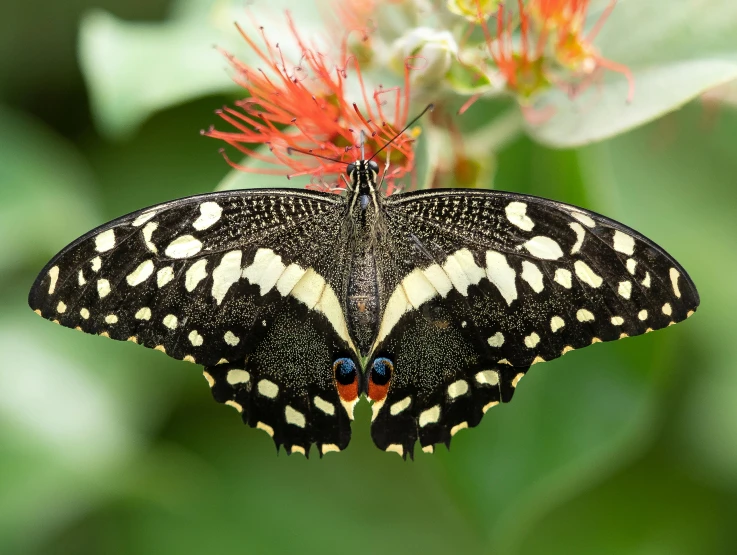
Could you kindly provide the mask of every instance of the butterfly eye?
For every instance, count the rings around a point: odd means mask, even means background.
[[[369,167],[373,172],[378,173],[379,167],[376,161],[369,161],[368,164]]]
[[[353,177],[352,176],[355,170],[355,163],[352,163],[348,164],[346,172],[349,177]]]

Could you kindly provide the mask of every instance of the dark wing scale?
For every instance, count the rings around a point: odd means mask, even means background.
[[[372,427],[373,438],[382,449],[400,443],[405,455],[417,437],[426,449],[437,439],[445,441],[458,426],[472,427],[480,420],[488,386],[475,378],[481,370],[498,370],[500,400],[509,401],[519,380],[532,364],[550,360],[574,349],[666,327],[687,318],[699,305],[698,293],[684,269],[655,243],[629,228],[597,214],[565,204],[514,193],[454,190],[398,194],[386,200],[386,261],[388,289],[393,292],[400,280],[410,296],[418,281],[401,281],[413,270],[439,266],[454,286],[417,307],[410,307],[373,348],[372,361],[381,356],[395,360],[393,379]],[[446,405],[432,433],[430,425],[420,426],[420,414],[442,402]],[[408,408],[393,416],[389,408],[414,389],[417,393]],[[458,380],[465,380],[468,393],[451,398],[448,388]]]
[[[275,323],[252,335],[259,348],[241,360],[206,367],[205,373],[216,401],[228,404],[240,412],[245,423],[263,430],[272,436],[277,446],[284,445],[289,453],[298,452],[308,457],[311,444],[316,443],[319,456],[331,450],[344,450],[350,439],[350,417],[342,408],[333,380],[333,362],[337,356],[356,359],[338,338],[322,328],[329,325],[323,317],[292,298],[279,306],[268,311]]]
[[[339,265],[324,262],[314,245],[337,243],[344,200],[337,196],[317,193],[263,190],[207,194],[158,205],[121,217],[83,236],[61,251],[39,275],[29,295],[29,305],[44,317],[69,327],[119,340],[131,340],[174,357],[205,365],[220,389],[218,400],[239,402],[248,425],[267,424],[274,432],[274,440],[291,451],[293,444],[308,450],[307,440],[345,447],[351,434],[346,415],[332,381],[332,361],[350,351],[350,347],[324,315],[314,311],[274,285],[279,274],[293,263],[302,271],[311,267],[339,274]],[[312,338],[310,364],[297,364],[303,355],[291,348],[296,339],[277,345],[272,338],[302,325],[301,337]],[[336,408],[334,423],[325,427],[325,438],[312,425],[324,416],[307,403],[316,393]],[[249,372],[257,399],[243,399],[243,383],[232,387],[223,371],[236,368]],[[305,427],[285,424],[287,405],[305,417]],[[258,383],[265,378],[279,388],[277,396],[258,395]],[[250,267],[254,268],[247,279],[240,273]],[[227,395],[221,386],[231,386]]]

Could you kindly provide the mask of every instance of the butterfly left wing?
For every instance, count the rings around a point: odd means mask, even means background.
[[[389,197],[386,202],[386,239],[381,267],[388,296],[366,376],[366,392],[375,401],[372,435],[378,447],[407,456],[418,439],[424,451],[432,451],[435,443],[447,443],[458,430],[477,425],[488,408],[511,399],[517,384],[529,367],[591,344],[645,333],[685,319],[699,306],[698,292],[683,268],[655,243],[625,226],[590,211],[540,198],[504,192],[451,190],[413,193]]]
[[[77,239],[52,259],[37,279],[29,295],[29,305],[39,314],[62,325],[114,339],[134,342],[176,358],[204,365],[215,399],[237,409],[247,425],[262,429],[289,452],[309,453],[311,443],[317,443],[320,454],[347,447],[353,408],[342,404],[335,378],[337,360],[341,360],[343,392],[350,399],[350,377],[358,391],[358,363],[335,292],[341,289],[341,219],[345,202],[338,195],[288,190],[256,190],[215,193],[175,200],[123,216]],[[326,249],[314,249],[319,242],[332,246]]]

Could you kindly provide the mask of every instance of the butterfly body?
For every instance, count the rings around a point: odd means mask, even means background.
[[[215,399],[239,410],[246,424],[263,430],[290,453],[308,454],[314,444],[321,455],[347,447],[355,403],[364,394],[373,402],[372,437],[379,448],[410,457],[417,440],[427,453],[462,429],[476,426],[489,408],[510,400],[518,383],[532,365],[592,344],[644,333],[686,319],[699,305],[697,290],[681,266],[653,242],[621,224],[580,208],[540,198],[496,191],[466,190],[423,191],[383,197],[378,191],[376,164],[361,160],[349,168],[352,185],[344,195],[292,190],[247,190],[207,194],[150,207],[110,222],[71,243],[43,269],[30,292],[29,303],[38,313],[65,326],[121,340],[129,340],[203,366]]]

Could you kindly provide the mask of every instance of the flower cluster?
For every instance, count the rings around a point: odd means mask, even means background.
[[[389,194],[415,166],[414,129],[396,136],[406,125],[412,100],[415,114],[429,101],[441,107],[435,120],[443,122],[444,133],[457,135],[452,113],[464,113],[479,97],[503,93],[514,95],[531,125],[548,117],[547,113],[530,109],[540,94],[552,87],[563,87],[572,97],[597,79],[603,69],[622,73],[628,80],[630,101],[634,93],[634,83],[629,69],[602,57],[592,42],[617,0],[613,0],[595,22],[588,21],[589,0],[447,0],[443,7],[425,0],[333,0],[331,26],[342,30],[331,34],[324,47],[303,39],[288,15],[288,30],[302,56],[295,62],[254,23],[252,34],[238,28],[247,45],[264,66],[255,68],[226,53],[235,71],[235,80],[247,91],[247,98],[217,113],[232,129],[210,129],[203,134],[223,140],[248,158],[244,166],[226,158],[231,165],[245,171],[284,174],[289,176],[310,175],[312,186],[326,190],[343,190],[338,176],[344,172],[347,163],[357,160],[361,144],[368,158],[392,140],[391,147],[381,152],[376,161],[381,164],[390,157],[390,170],[385,177]],[[452,145],[433,160],[438,175],[450,172],[458,179],[456,167],[475,167],[460,141],[451,141]],[[386,89],[377,83],[392,76],[394,80]],[[447,110],[460,99],[465,101],[461,109]],[[424,183],[438,182],[430,176]]]
[[[530,0],[525,3],[521,0],[517,0],[516,13],[501,4],[496,8],[496,28],[493,34],[486,20],[481,22],[489,52],[497,69],[503,76],[507,89],[525,101],[552,85],[564,86],[574,95],[592,80],[600,69],[607,69],[622,73],[630,83],[627,100],[631,101],[634,94],[634,81],[628,69],[624,66],[603,58],[593,45],[593,40],[617,1],[612,1],[589,32],[584,32],[590,0]],[[476,0],[480,8],[480,0]]]
[[[250,67],[228,53],[224,53],[235,70],[235,80],[248,92],[248,97],[216,113],[235,130],[222,131],[212,128],[202,133],[206,136],[223,140],[253,161],[261,162],[259,166],[237,164],[224,153],[230,165],[244,171],[284,174],[287,167],[287,177],[308,175],[313,177],[312,187],[329,190],[342,190],[338,176],[344,172],[347,164],[356,160],[362,145],[366,157],[370,157],[391,140],[391,146],[376,157],[380,164],[390,156],[391,168],[385,179],[389,187],[413,168],[412,131],[397,136],[407,121],[409,105],[409,69],[405,69],[405,87],[379,88],[369,92],[356,59],[342,49],[335,60],[303,40],[289,17],[289,29],[302,54],[299,63],[291,63],[285,56],[278,43],[270,43],[263,28],[259,29],[264,44],[263,49],[239,26],[243,39],[265,65],[266,69]],[[352,99],[347,85],[350,79],[355,81],[358,98]]]

